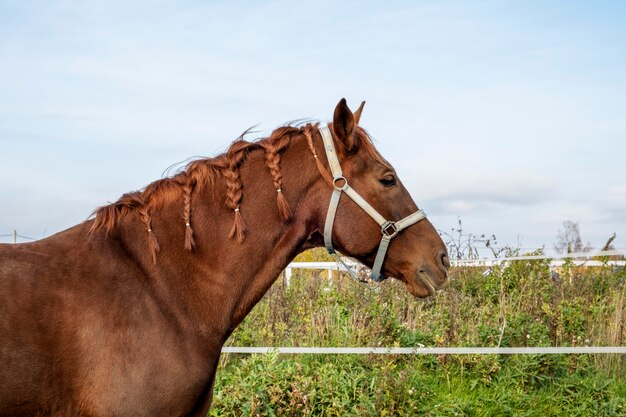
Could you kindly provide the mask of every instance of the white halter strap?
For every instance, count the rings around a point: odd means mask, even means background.
[[[391,221],[387,220],[355,191],[348,183],[347,179],[343,175],[335,149],[330,129],[325,125],[321,125],[319,129],[324,145],[333,180],[333,189],[326,218],[324,230],[324,238],[325,246],[329,254],[333,255],[347,270],[353,278],[359,281],[364,282],[343,260],[335,251],[332,244],[332,233],[334,221],[341,194],[343,192],[371,217],[378,223],[381,228],[382,237],[372,269],[372,279],[377,282],[381,282],[384,278],[380,272],[391,240],[401,231],[425,218],[427,216],[421,209],[398,221]]]

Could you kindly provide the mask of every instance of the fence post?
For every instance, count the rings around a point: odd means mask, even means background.
[[[15,228],[13,231],[13,244],[16,244],[17,242],[17,232]]]
[[[284,272],[285,276],[285,283],[288,288],[290,285],[291,278],[292,272],[292,268],[288,268],[290,267],[286,268]]]

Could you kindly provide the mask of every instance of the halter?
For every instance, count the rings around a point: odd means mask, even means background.
[[[343,175],[335,149],[330,129],[325,125],[321,125],[319,129],[324,145],[333,180],[333,189],[326,218],[324,230],[324,241],[326,249],[337,261],[341,263],[355,280],[362,282],[367,282],[357,275],[336,252],[332,244],[332,233],[334,221],[342,191],[380,225],[382,236],[372,270],[371,279],[376,282],[380,282],[386,278],[380,272],[391,240],[403,230],[425,218],[427,216],[421,209],[398,221],[391,221],[387,220],[355,191],[348,183],[347,179]]]

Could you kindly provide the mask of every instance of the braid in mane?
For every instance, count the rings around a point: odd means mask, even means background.
[[[140,207],[138,211],[140,215],[148,233],[148,246],[152,259],[155,265],[157,260],[156,257],[157,252],[160,251],[160,247],[155,235],[152,229],[151,220],[150,209],[148,205],[145,204]]]
[[[146,203],[146,196],[141,191],[137,191],[125,194],[115,203],[101,207],[95,211],[96,217],[92,226],[89,232],[92,235],[99,230],[104,229],[106,236],[116,227],[120,220],[127,216],[131,210],[136,209],[140,215],[141,219],[145,226],[148,233],[148,245],[154,263],[156,263],[156,254],[160,249],[157,239],[152,231],[150,211],[149,207]]]
[[[280,153],[291,143],[290,127],[284,128],[285,132],[278,131],[263,145],[265,152],[265,156],[266,162],[272,176],[274,186],[277,192],[277,203],[280,215],[284,220],[288,220],[292,217],[292,213],[282,189],[282,172],[280,166]]]
[[[90,235],[103,230],[107,236],[112,231],[133,211],[137,213],[148,234],[148,246],[152,260],[156,263],[160,245],[152,229],[152,213],[157,211],[169,202],[182,201],[182,219],[185,225],[184,248],[191,252],[195,246],[194,232],[191,226],[192,198],[194,191],[201,187],[210,187],[215,194],[220,187],[215,187],[216,179],[223,177],[226,185],[226,193],[225,206],[234,212],[233,224],[228,238],[236,238],[240,244],[244,241],[246,225],[239,209],[243,195],[243,186],[240,174],[240,167],[249,152],[263,148],[266,164],[271,174],[273,185],[277,192],[277,205],[281,218],[287,221],[293,216],[283,191],[283,176],[281,168],[281,153],[293,142],[294,135],[303,134],[320,172],[326,182],[333,186],[332,177],[319,159],[314,144],[313,139],[317,131],[317,124],[308,123],[305,127],[284,126],[277,129],[267,138],[252,143],[243,139],[247,131],[231,144],[226,153],[213,158],[206,158],[190,162],[183,171],[170,178],[165,178],[151,183],[142,190],[125,194],[116,202],[99,208],[94,212],[95,218],[90,230]],[[370,141],[366,131],[358,130],[365,140],[361,141],[373,158],[382,160]]]
[[[312,133],[310,132],[315,128],[311,124],[307,124],[304,129],[303,132],[307,141],[310,150],[314,157],[318,170],[326,182],[330,185],[334,187],[334,182],[332,177],[319,159],[313,143]],[[315,129],[318,127],[316,125]]]
[[[226,158],[222,156],[215,158],[209,158],[190,162],[185,168],[183,172],[178,175],[182,178],[178,181],[182,190],[183,210],[183,220],[185,224],[185,233],[184,246],[187,251],[192,251],[195,246],[195,242],[193,230],[191,223],[191,215],[192,195],[198,183],[206,181],[213,190],[215,179],[218,173],[223,171],[227,166],[225,162]]]
[[[243,243],[245,231],[245,223],[241,214],[239,205],[243,195],[243,185],[240,176],[239,167],[246,155],[251,143],[240,138],[231,145],[227,152],[227,168],[224,172],[227,188],[227,193],[226,206],[234,211],[234,222],[228,237],[232,238],[236,236],[239,243]]]
[[[185,222],[185,249],[191,252],[195,244],[193,235],[193,231],[191,227],[191,201],[192,193],[196,183],[196,179],[191,175],[187,175],[187,181],[184,182],[182,187],[183,189],[183,219]]]

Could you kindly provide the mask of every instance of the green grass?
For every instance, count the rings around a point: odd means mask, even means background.
[[[281,278],[230,338],[228,345],[236,346],[498,346],[522,346],[626,345],[626,271],[609,267],[580,270],[567,264],[560,272],[560,278],[553,277],[546,261],[522,261],[484,276],[475,268],[460,268],[452,271],[453,281],[445,291],[428,300],[416,300],[409,295],[401,283],[388,280],[373,292],[343,276],[329,283],[324,273],[298,271],[287,288]],[[626,416],[626,368],[624,355],[458,355],[436,356],[274,355],[223,355],[215,386],[213,416],[552,416]],[[321,255],[307,252],[304,257]]]

